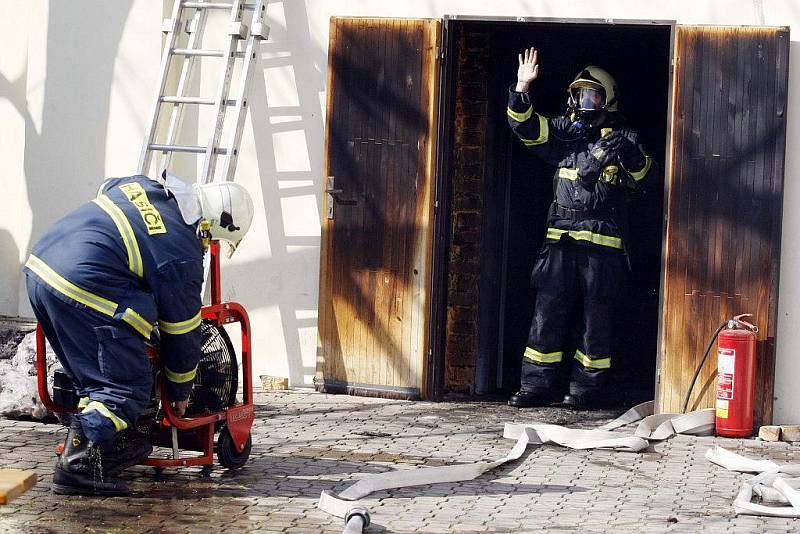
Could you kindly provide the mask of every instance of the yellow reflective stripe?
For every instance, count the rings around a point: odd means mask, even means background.
[[[131,183],[120,185],[119,189],[123,191],[128,199],[137,209],[140,213],[147,229],[149,235],[168,233],[159,211],[151,204],[143,187],[138,183]]]
[[[143,277],[143,263],[137,239],[129,222],[123,211],[119,207],[114,204],[112,200],[105,195],[100,194],[93,202],[106,212],[111,218],[118,230],[125,246],[128,256],[129,269],[139,277]]]
[[[575,240],[586,241],[596,244],[613,248],[622,249],[622,239],[618,237],[608,236],[591,232],[587,230],[568,230],[553,228],[548,228],[546,238],[551,239],[558,240],[566,233]]]
[[[576,351],[574,358],[581,363],[584,367],[588,368],[599,369],[607,369],[611,367],[611,358],[609,357],[597,359],[590,359],[586,354],[579,350]]]
[[[540,363],[557,363],[561,361],[563,355],[563,351],[552,352],[548,353],[543,353],[536,350],[530,347],[526,347],[524,357]]]
[[[87,407],[91,400],[87,397],[84,397],[79,400],[78,407],[78,409],[83,409]]]
[[[646,155],[645,159],[646,161],[644,167],[639,171],[634,172],[630,172],[630,175],[635,179],[633,180],[639,181],[643,179],[649,170],[651,166],[652,161],[650,157]]]
[[[568,233],[568,230],[564,230],[551,227],[547,229],[547,233],[546,238],[549,239],[556,239],[556,240],[560,239],[563,235]]]
[[[547,119],[537,113],[536,115],[539,121],[539,137],[533,140],[522,138],[520,138],[525,145],[529,147],[535,146],[546,143],[549,138],[549,125]]]
[[[32,254],[26,264],[29,269],[40,277],[43,281],[56,290],[75,301],[106,315],[113,317],[117,308],[117,304],[109,300],[89,292],[83,289],[64,278],[37,257]]]
[[[27,267],[51,287],[73,300],[110,317],[114,317],[118,307],[116,303],[85,290],[65,279],[36,256],[31,255],[26,263]],[[145,338],[149,338],[153,326],[131,308],[127,308],[123,313],[122,320],[130,325]]]
[[[529,119],[533,113],[532,106],[529,105],[527,111],[520,113],[516,112],[509,107],[507,109],[507,115],[513,120],[521,123]]]
[[[102,403],[98,401],[91,401],[82,411],[81,413],[85,413],[91,411],[97,411],[112,421],[117,432],[126,429],[128,426],[125,421],[117,416],[107,407]]]
[[[578,178],[578,173],[577,169],[569,168],[560,168],[558,172],[558,176],[569,180],[574,181]]]
[[[201,314],[199,311],[196,316],[186,320],[178,322],[169,322],[161,320],[158,321],[158,325],[161,332],[174,335],[178,335],[188,333],[196,329],[201,323]]]
[[[169,369],[165,367],[164,369],[166,376],[171,382],[176,383],[185,383],[193,380],[195,377],[197,371],[197,367],[187,372],[181,373],[174,372]]]
[[[130,325],[145,338],[149,340],[153,326],[140,315],[130,308],[126,308],[121,319]]]

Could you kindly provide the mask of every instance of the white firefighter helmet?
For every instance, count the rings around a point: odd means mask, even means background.
[[[570,108],[580,111],[596,111],[603,110],[615,113],[618,109],[618,92],[617,85],[613,77],[605,70],[599,67],[590,65],[584,68],[575,78],[568,88]]]
[[[225,241],[231,246],[230,255],[235,250],[241,240],[250,228],[254,212],[253,203],[247,189],[239,184],[231,182],[213,182],[208,184],[196,185],[203,218],[209,222],[211,238]]]

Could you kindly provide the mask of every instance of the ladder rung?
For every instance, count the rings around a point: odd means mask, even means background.
[[[204,146],[184,145],[149,144],[148,149],[153,151],[168,152],[200,153],[205,153],[208,148]],[[227,155],[228,150],[224,148],[218,148],[214,150],[214,154]]]
[[[160,98],[161,102],[167,103],[184,104],[212,105],[215,103],[215,99],[211,98],[189,97],[185,96],[181,97],[175,96],[164,96]]]
[[[184,96],[164,96],[160,97],[160,101],[165,103],[182,104],[214,105],[217,102],[212,98],[208,98]],[[224,101],[226,106],[232,106],[236,105],[236,100],[229,99]]]
[[[207,2],[185,1],[182,6],[186,8],[205,9],[232,9],[232,3],[211,2]]]
[[[216,2],[207,2],[185,1],[182,6],[186,8],[205,9],[232,9],[232,3]],[[247,9],[251,10],[255,8],[254,4],[244,4],[244,3],[240,5],[243,9]]]
[[[172,48],[171,53],[176,55],[191,56],[221,57],[224,57],[224,50],[198,49],[194,49]],[[237,51],[232,53],[234,57],[239,58],[244,57],[244,52]]]

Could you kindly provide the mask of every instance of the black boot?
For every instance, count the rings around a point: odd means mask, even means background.
[[[556,400],[553,394],[549,389],[539,388],[528,389],[523,388],[509,398],[508,403],[511,406],[520,408],[549,406],[553,404]]]
[[[116,434],[114,438],[102,444],[101,448],[103,463],[103,472],[104,476],[115,476],[127,468],[142,463],[152,452],[153,448],[150,442],[143,436],[132,430],[125,430]]]
[[[84,435],[79,419],[75,417],[72,421],[65,442],[64,449],[57,461],[53,478],[53,492],[57,494],[100,496],[114,496],[127,495],[129,491],[126,483],[119,479],[103,476],[103,459],[101,449],[98,445],[92,442]]]
[[[563,404],[577,410],[596,410],[608,407],[611,403],[610,392],[605,388],[583,388],[571,386],[569,394],[565,395],[563,400]]]

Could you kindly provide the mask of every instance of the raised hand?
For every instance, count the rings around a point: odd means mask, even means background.
[[[521,92],[527,91],[531,83],[538,78],[539,69],[538,60],[538,51],[532,47],[518,55],[519,64],[518,69],[516,91]]]

